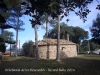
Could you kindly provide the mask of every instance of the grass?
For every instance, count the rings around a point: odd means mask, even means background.
[[[100,55],[93,55],[83,54],[79,54],[77,57],[71,58],[62,59],[60,63],[56,62],[58,61],[52,60],[40,60],[36,61],[34,58],[24,57],[23,56],[15,58],[16,57],[5,57],[3,61],[0,61],[0,75],[100,75]],[[11,70],[17,70],[15,71],[9,71]]]

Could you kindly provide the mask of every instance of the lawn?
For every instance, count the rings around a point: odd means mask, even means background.
[[[100,55],[91,55],[85,54],[81,54],[76,57],[72,58],[70,58],[62,59],[61,62],[58,63],[57,61],[53,60],[39,60],[37,61],[33,58],[26,57],[22,56],[16,58],[14,57],[8,57],[10,56],[5,57],[3,61],[0,61],[0,75],[100,75]]]

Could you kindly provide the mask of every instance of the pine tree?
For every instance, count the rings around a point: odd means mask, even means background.
[[[97,17],[95,20],[93,20],[92,28],[91,26],[90,30],[92,34],[92,40],[96,43],[100,45],[100,14],[98,12]]]

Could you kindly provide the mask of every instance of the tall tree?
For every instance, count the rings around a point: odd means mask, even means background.
[[[23,26],[24,24],[22,20],[19,18],[22,17],[23,14],[21,10],[21,2],[23,1],[19,0],[16,0],[16,3],[14,0],[10,1],[11,0],[6,0],[4,1],[8,3],[9,11],[10,16],[8,17],[7,18],[7,23],[11,25],[12,25],[16,32],[16,47],[15,52],[16,50],[16,55],[15,55],[17,58],[17,54],[18,48],[17,49],[18,43],[18,34],[19,30],[22,31],[24,30]]]
[[[46,35],[48,38],[48,14],[46,12]]]
[[[51,1],[53,2],[49,4],[51,5],[49,5],[52,10],[52,7],[54,12],[50,15],[52,15],[52,17],[58,16],[58,34],[57,38],[58,36],[57,41],[57,45],[58,43],[57,48],[57,61],[61,60],[60,59],[58,54],[60,54],[60,50],[59,52],[60,48],[59,46],[60,46],[59,38],[60,40],[59,36],[60,38],[60,31],[59,33],[60,29],[60,25],[59,27],[60,24],[60,22],[59,18],[61,14],[65,14],[63,15],[68,16],[70,11],[74,11],[76,14],[77,15],[81,17],[79,18],[82,18],[85,23],[86,19],[84,18],[86,18],[88,13],[90,12],[88,8],[84,8],[87,7],[88,4],[92,2],[92,0],[87,0],[89,1],[85,0],[79,0],[81,1],[70,0],[72,1],[68,0],[54,0],[56,1]],[[79,12],[77,12],[76,13],[75,8],[79,8]],[[69,19],[66,20],[69,21]],[[63,10],[64,9],[66,10]]]
[[[41,16],[41,20],[46,23],[46,38],[48,38],[48,26],[49,18],[48,20],[49,16],[46,12],[43,16],[42,18]]]
[[[3,31],[2,27],[5,22],[6,24],[6,21],[4,17],[3,18],[2,13],[6,12],[7,10],[7,6],[4,1],[5,0],[0,0],[0,27],[2,31],[3,33]],[[0,37],[0,51],[4,53],[6,50],[5,41],[3,37]]]
[[[96,43],[100,45],[100,14],[98,13],[96,18],[97,19],[93,20],[92,28],[91,26],[90,30],[92,34],[92,40]]]
[[[58,26],[57,30],[58,28],[57,32],[58,30],[57,35],[57,56],[56,60],[59,61],[60,61],[60,15],[58,15]]]
[[[6,23],[6,21],[4,17],[2,16],[2,12],[3,13],[7,10],[7,6],[4,1],[5,0],[0,0],[0,25],[2,23]]]
[[[26,4],[26,6],[27,6],[25,14],[28,15],[30,15],[32,18],[32,20],[30,20],[33,28],[34,28],[35,34],[35,38],[36,52],[36,60],[39,60],[38,49],[38,40],[37,29],[37,25],[40,25],[40,18],[39,17],[44,14],[44,12],[47,7],[46,6],[44,10],[44,5],[48,4],[46,3],[41,2],[43,1],[30,0],[29,1],[27,0],[27,2],[26,3],[24,2],[21,4],[25,5]]]
[[[85,23],[88,13],[89,15],[90,10],[89,10],[87,5],[93,2],[93,0],[26,0],[30,3],[28,3],[28,8],[26,9],[29,9],[25,11],[27,11],[26,14],[33,13],[35,9],[39,17],[45,13],[47,13],[53,17],[54,18],[61,15],[62,13],[63,15],[68,17],[69,13],[72,11],[74,11],[77,16],[81,16],[80,17]],[[38,17],[36,21],[33,22],[38,23],[39,23],[39,18]],[[98,5],[97,9],[99,9],[100,5]],[[56,49],[60,50],[61,49],[57,49],[61,47],[56,46],[59,47]],[[76,11],[76,8],[79,8],[79,10],[77,9]],[[59,38],[58,40],[58,45],[59,43]],[[59,30],[58,31],[61,29],[59,28],[58,28]],[[69,19],[66,20],[69,21]],[[26,3],[21,3],[24,4]],[[37,16],[32,16],[35,17]],[[38,22],[36,22],[37,20]],[[57,24],[59,25],[59,23]],[[59,27],[61,26],[57,26]]]
[[[46,34],[43,36],[46,38],[48,38],[48,31],[50,26],[53,27],[57,24],[57,18],[53,19],[52,18],[51,16],[46,13],[41,17],[41,20],[43,23],[44,24],[45,22],[46,26],[46,27],[43,26],[45,25],[41,26],[46,29]]]

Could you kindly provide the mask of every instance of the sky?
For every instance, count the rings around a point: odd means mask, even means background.
[[[95,18],[96,20],[97,14],[98,12],[99,14],[100,10],[96,10],[96,5],[97,5],[99,4],[95,1],[97,0],[94,0],[94,2],[88,6],[91,11],[87,17],[87,20],[84,24],[82,20],[82,18],[81,20],[78,15],[77,17],[72,11],[69,15],[69,17],[70,21],[68,22],[66,22],[66,17],[63,18],[61,22],[65,22],[67,25],[72,26],[78,26],[89,32],[89,38],[91,38],[91,34],[89,30],[89,29],[92,25],[92,22]],[[20,40],[20,47],[24,44],[22,43],[26,43],[24,42],[31,40],[34,42],[35,40],[34,29],[33,29],[29,20],[30,19],[32,18],[26,15],[24,16],[20,19],[24,21],[23,22],[26,24],[22,27],[26,29],[24,31],[20,31],[18,36],[18,40]],[[42,29],[41,26],[38,30],[38,40],[42,40],[43,38],[44,33],[45,35],[45,29]],[[16,38],[16,33],[14,29],[8,29],[8,31],[10,31],[14,33],[14,41]],[[19,44],[18,47],[19,49]]]

